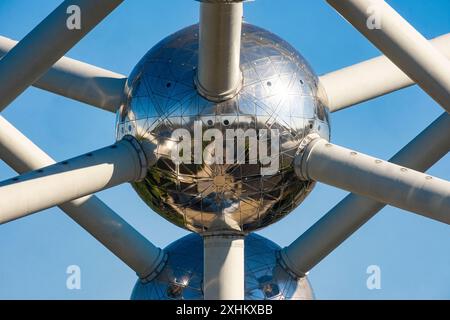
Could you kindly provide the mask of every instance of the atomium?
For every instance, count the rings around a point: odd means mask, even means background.
[[[132,293],[131,299],[138,300],[203,300],[203,240],[198,234],[192,233],[174,242],[164,249],[168,255],[168,261],[157,277],[147,283],[138,280]],[[284,270],[279,263],[278,254],[281,249],[277,244],[259,235],[251,233],[245,238],[245,300],[310,300],[315,298],[307,277],[296,278]]]
[[[148,52],[132,72],[127,83],[126,94],[117,115],[117,141],[128,135],[154,143],[157,147],[158,163],[149,169],[144,181],[132,183],[134,187],[143,200],[155,211],[168,220],[191,231],[200,232],[215,230],[234,230],[249,232],[274,223],[295,209],[309,193],[313,186],[313,181],[299,181],[294,174],[293,161],[301,141],[309,134],[314,132],[328,140],[330,136],[328,110],[318,99],[318,79],[304,58],[286,42],[268,31],[249,24],[243,24],[241,55],[241,68],[243,75],[242,90],[233,98],[221,103],[208,101],[197,93],[194,81],[198,59],[198,24],[188,27],[164,39]],[[208,164],[204,161],[199,164],[192,159],[192,163],[176,163],[172,157],[178,142],[171,134],[181,128],[188,130],[193,138],[192,145],[202,143],[203,154],[209,145],[196,136],[196,124],[200,124],[200,130],[214,129],[225,136],[231,130],[253,130],[260,132],[267,130],[278,132],[279,145],[276,172],[270,175],[261,174],[265,163],[250,163],[250,141],[244,150],[246,162],[238,161],[238,151],[234,156],[236,161]],[[273,135],[258,138],[272,148]],[[220,148],[225,148],[225,141]]]
[[[200,0],[200,25],[193,25],[163,39],[142,58],[129,77],[62,56],[122,3],[132,3],[121,0],[66,0],[19,42],[0,36],[0,112],[31,85],[117,114],[115,143],[57,163],[5,119],[0,116],[0,158],[20,175],[0,182],[0,225],[58,205],[67,215],[136,272],[139,278],[132,295],[132,299],[312,299],[313,295],[306,274],[387,204],[450,225],[450,182],[429,175],[426,171],[450,150],[450,109],[450,34],[430,40],[432,45],[385,1],[363,0],[325,0],[386,55],[317,77],[304,58],[288,43],[268,31],[243,22],[245,0]],[[415,83],[447,111],[387,161],[331,143],[329,114],[406,87]],[[169,221],[192,232],[162,251],[98,198],[94,193],[130,182],[150,208]],[[317,181],[351,193],[284,249],[252,232],[276,222],[295,209],[311,191]],[[75,4],[81,9],[83,28],[75,32],[69,27],[60,27]],[[375,2],[384,28],[373,30],[366,24],[372,17]]]

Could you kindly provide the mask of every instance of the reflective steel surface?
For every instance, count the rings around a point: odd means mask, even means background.
[[[168,260],[166,265],[159,275],[149,283],[145,284],[138,280],[134,288],[131,299],[138,300],[203,300],[202,288],[203,272],[203,241],[200,235],[193,233],[170,244],[165,250],[168,255]],[[277,253],[281,249],[278,245],[263,237],[255,234],[249,234],[245,240],[245,300],[305,300],[314,298],[313,292],[307,278],[296,279],[287,273],[277,262]]]
[[[140,140],[148,140],[157,144],[158,164],[149,169],[145,180],[134,184],[134,188],[145,202],[156,212],[176,225],[195,232],[220,229],[231,229],[248,232],[264,227],[281,219],[297,207],[313,188],[313,182],[303,182],[296,178],[293,167],[293,158],[302,139],[311,132],[318,132],[324,139],[329,139],[328,111],[317,99],[317,77],[302,56],[286,42],[268,31],[245,23],[243,30],[241,57],[241,69],[244,77],[243,90],[232,99],[221,103],[210,102],[197,93],[194,83],[197,63],[198,43],[198,25],[190,26],[166,38],[149,51],[135,68],[129,78],[123,104],[118,112],[116,131],[118,141],[129,133]],[[250,141],[245,146],[246,162],[234,162],[209,164],[205,161],[196,164],[178,163],[173,160],[173,153],[181,139],[175,139],[171,136],[175,129],[184,128],[191,134],[191,144],[199,143],[202,152],[206,150],[214,157],[221,153],[210,150],[200,136],[194,134],[195,126],[200,124],[202,132],[212,128],[226,136],[227,129],[256,130],[259,141],[268,145],[269,154],[280,163],[270,175],[263,175],[261,170],[275,163],[251,163]],[[277,135],[261,135],[264,129],[278,133],[279,152],[271,145]]]

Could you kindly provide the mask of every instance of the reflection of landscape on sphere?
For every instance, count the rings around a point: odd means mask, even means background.
[[[177,240],[164,249],[168,256],[168,260],[166,265],[159,275],[149,283],[143,284],[139,279],[134,288],[131,299],[138,300],[168,300],[172,299],[179,300],[203,300],[202,286],[203,276],[203,242],[202,237],[194,233]],[[297,300],[314,299],[313,293],[307,278],[296,279],[286,272],[277,262],[277,254],[281,248],[270,240],[255,234],[249,234],[245,240],[245,300]]]
[[[188,27],[166,38],[149,51],[132,72],[128,82],[127,94],[117,116],[117,140],[130,133],[141,140],[145,139],[156,143],[159,159],[156,165],[149,169],[144,181],[132,184],[142,199],[155,211],[171,222],[195,232],[202,232],[208,230],[231,229],[249,232],[276,222],[297,207],[313,187],[313,182],[300,181],[294,173],[293,160],[302,139],[311,132],[318,132],[324,139],[329,139],[328,111],[317,99],[317,78],[301,55],[282,39],[265,30],[248,24],[243,25],[241,64],[244,79],[242,91],[233,99],[220,103],[211,102],[198,95],[194,84],[198,55],[198,25]],[[249,163],[251,143],[246,143],[244,150],[246,163],[217,164],[175,164],[171,156],[179,141],[170,138],[177,128],[187,129],[194,138],[194,123],[200,123],[201,130],[216,129],[225,135],[227,129],[254,130],[260,134],[264,130],[276,130],[279,134],[279,163],[274,174],[262,175],[260,170],[269,164]],[[260,141],[271,151],[270,135]],[[197,142],[205,149],[207,142],[191,141],[193,146]]]

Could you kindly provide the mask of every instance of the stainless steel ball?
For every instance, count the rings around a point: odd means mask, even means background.
[[[249,232],[264,227],[281,219],[297,207],[313,188],[313,182],[300,181],[294,173],[293,159],[302,140],[309,133],[316,132],[326,139],[330,137],[328,111],[317,98],[318,79],[303,57],[286,42],[268,31],[245,23],[243,30],[241,56],[241,68],[243,75],[242,91],[230,100],[219,103],[208,101],[198,94],[194,83],[198,54],[198,25],[188,27],[164,39],[148,52],[135,68],[129,78],[124,99],[117,116],[116,136],[118,140],[130,134],[141,140],[147,140],[157,144],[158,163],[149,169],[145,180],[132,184],[138,194],[153,210],[174,224],[195,232],[228,229]],[[173,136],[183,128],[189,137]],[[226,134],[230,132],[243,134],[240,140]],[[180,143],[187,143],[187,147],[180,152]],[[239,148],[236,141],[244,141]]]
[[[158,276],[150,282],[145,284],[138,280],[132,293],[131,299],[136,300],[203,300],[202,284],[203,276],[203,241],[200,235],[193,233],[170,244],[165,250],[168,255],[168,260],[165,266]],[[245,239],[245,300],[306,300],[314,299],[313,291],[306,277],[298,279],[287,273],[278,262],[278,253],[281,248],[273,242],[261,236],[251,233]]]

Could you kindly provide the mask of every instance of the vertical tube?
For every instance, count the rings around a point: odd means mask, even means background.
[[[72,99],[115,113],[120,105],[127,78],[123,75],[79,61],[66,57],[62,57],[44,74],[43,74],[32,86]],[[19,42],[0,36],[0,58],[8,53]]]
[[[450,113],[450,61],[440,52],[391,7],[385,0],[326,0],[333,7],[359,31],[391,60],[398,67],[445,109]]]
[[[244,236],[239,234],[210,233],[203,236],[204,244],[204,294],[205,300],[244,300]]]
[[[231,1],[219,0],[217,1],[202,1],[200,5],[200,26],[199,55],[198,70],[196,82],[199,93],[206,98],[213,101],[223,101],[231,98],[239,92],[242,82],[242,76],[240,68],[240,54],[243,11],[243,5],[242,1]]]
[[[164,259],[164,252],[154,245],[98,198],[94,194],[59,205],[61,209],[72,219],[136,272],[139,277],[144,280],[149,280],[156,274]],[[0,116],[0,158],[17,172],[22,173],[51,165],[56,162],[13,126],[4,118]]]

